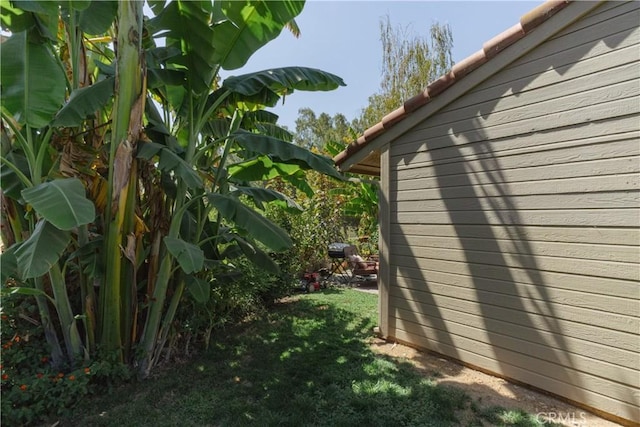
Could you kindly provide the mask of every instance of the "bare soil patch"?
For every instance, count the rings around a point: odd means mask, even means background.
[[[419,371],[430,377],[434,377],[438,384],[462,388],[483,407],[499,406],[511,409],[521,409],[532,414],[539,414],[541,420],[551,421],[562,425],[576,427],[619,427],[620,425],[601,418],[591,413],[550,396],[509,382],[501,378],[496,377],[468,368],[453,361],[435,356],[404,345],[388,342],[377,338],[372,340],[371,345],[374,352],[391,356],[410,363]]]

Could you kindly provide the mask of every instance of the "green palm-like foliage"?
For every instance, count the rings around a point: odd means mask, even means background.
[[[2,76],[2,106],[12,113],[18,122],[36,128],[45,126],[49,123],[64,101],[65,93],[65,76],[54,55],[46,44],[35,43],[30,38],[28,32],[24,31],[14,35],[2,45],[0,63]]]
[[[263,188],[264,181],[280,177],[304,189],[304,171],[316,170],[340,179],[330,159],[291,144],[292,135],[277,125],[277,116],[261,110],[297,90],[331,90],[345,84],[339,77],[314,68],[294,67],[261,71],[220,80],[219,70],[240,68],[254,52],[279,35],[283,28],[297,28],[293,19],[303,10],[303,1],[148,1],[156,15],[144,20],[142,2],[85,0],[69,2],[35,1],[2,3],[2,26],[13,34],[2,46],[2,86],[3,142],[2,160],[3,199],[11,208],[3,211],[2,221],[8,225],[9,249],[2,257],[3,279],[18,280],[22,294],[35,296],[43,317],[49,318],[46,301],[54,301],[62,338],[57,340],[55,326],[49,330],[54,350],[61,341],[67,354],[57,351],[59,361],[77,362],[79,357],[101,357],[97,350],[115,353],[122,362],[136,362],[142,376],[147,375],[159,358],[172,329],[175,313],[184,297],[203,303],[210,297],[209,284],[218,266],[237,256],[245,256],[267,271],[278,271],[269,253],[289,248],[292,242],[286,233],[262,214],[270,203],[299,208],[285,194]],[[51,285],[52,297],[42,283],[46,275]],[[71,270],[80,272],[72,277],[64,274]]]

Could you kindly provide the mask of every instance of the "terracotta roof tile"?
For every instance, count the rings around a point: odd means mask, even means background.
[[[395,110],[383,117],[382,122],[385,129],[387,129],[391,127],[404,118],[406,113],[404,106]]]
[[[488,60],[491,59],[504,49],[522,38],[525,34],[520,23],[518,23],[483,44],[483,50]]]
[[[549,0],[530,11],[521,17],[520,23],[524,32],[528,33],[543,22],[548,19],[557,12],[562,9],[571,2],[568,0]]]
[[[455,79],[459,79],[465,76],[469,73],[477,68],[488,60],[484,50],[481,49],[468,57],[457,63],[452,67],[452,71]]]
[[[365,141],[369,141],[375,138],[385,131],[385,129],[382,122],[380,122],[365,130],[363,137],[364,136]]]
[[[451,71],[429,84],[423,92],[405,101],[403,105],[384,117],[380,122],[366,130],[359,138],[333,159],[336,165],[340,165],[376,138],[395,125],[419,108],[430,102],[433,98],[444,92],[450,87],[495,56],[507,47],[515,43],[570,3],[570,0],[549,0],[520,17],[520,22],[486,42],[481,50],[476,52],[453,66]]]
[[[427,91],[425,91],[411,98],[404,102],[403,107],[405,115],[410,113],[414,111],[427,103],[430,99]]]
[[[446,74],[440,77],[431,83],[427,86],[427,90],[430,98],[433,98],[443,92],[455,82],[456,80],[453,73],[451,71]]]
[[[336,164],[340,164],[346,160],[349,157],[359,151],[366,142],[364,135],[361,136],[355,141],[351,143],[341,152],[337,155],[333,159]]]

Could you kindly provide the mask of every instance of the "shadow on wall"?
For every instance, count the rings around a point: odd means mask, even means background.
[[[440,202],[446,210],[464,258],[460,263],[448,262],[450,266],[463,265],[473,284],[473,301],[482,319],[485,337],[498,367],[493,370],[512,378],[522,377],[523,370],[538,371],[554,384],[549,387],[539,386],[563,395],[562,389],[571,388],[571,399],[580,402],[588,401],[584,395],[580,375],[572,374],[575,364],[539,265],[536,254],[527,238],[524,220],[513,198],[495,149],[504,141],[520,138],[525,143],[525,137],[539,133],[535,128],[544,127],[544,120],[555,114],[538,106],[537,118],[543,126],[534,125],[521,130],[521,134],[491,140],[484,127],[502,98],[511,95],[516,99],[539,76],[535,74],[498,87],[501,93],[475,106],[475,111],[465,107],[466,118],[447,125],[436,124],[438,132],[424,135],[423,146],[429,154]],[[469,339],[454,337],[450,331],[455,323],[443,316],[441,285],[430,282],[432,266],[422,267],[410,239],[399,227],[394,227],[393,248],[406,248],[409,256],[390,255],[390,276],[406,283],[405,299],[422,302],[424,314],[402,309],[402,316],[413,328],[420,327],[427,340],[427,348],[454,358],[465,360],[459,352],[469,352]],[[621,31],[602,40],[591,41],[536,60],[535,69],[554,70],[559,77],[553,84],[561,86],[563,77],[597,45],[604,42],[610,49],[618,46],[633,33],[632,29]],[[397,209],[398,179],[397,168],[390,167],[391,224],[401,223]],[[390,297],[389,330],[392,336],[398,324],[393,315],[398,311],[397,304],[408,304],[393,297],[393,290]],[[391,158],[391,164],[413,164],[418,153],[414,152]],[[509,305],[510,321],[496,320],[496,309],[507,300]],[[572,123],[572,127],[588,127],[592,119],[587,119],[582,123]],[[517,336],[516,330],[527,330],[527,337]],[[424,218],[420,223],[427,226],[437,225]],[[545,370],[553,365],[562,366],[551,373]],[[483,248],[478,248],[478,234],[483,237]],[[462,350],[456,343],[465,342],[468,349]],[[458,274],[453,267],[444,273]],[[474,236],[469,235],[469,226],[474,228]],[[466,326],[457,324],[458,331]],[[546,332],[540,330],[541,321]],[[532,348],[542,353],[531,353]],[[509,239],[508,247],[502,242]],[[517,283],[530,283],[524,287]]]
[[[456,359],[462,359],[442,314],[433,293],[428,291],[430,283],[419,265],[415,256],[404,256],[401,266],[397,261],[397,255],[390,252],[381,254],[388,259],[381,264],[389,266],[389,275],[391,282],[386,290],[389,299],[387,305],[389,310],[386,316],[388,320],[387,329],[384,333],[395,337],[398,327],[398,315],[404,320],[401,329],[412,329],[411,333],[427,340],[427,344],[420,344],[432,351],[438,352]],[[393,291],[397,289],[399,277],[406,281],[405,286],[416,286],[424,289],[428,292],[421,292],[420,297],[406,298],[395,295]],[[380,211],[391,212],[391,206],[393,202],[386,199],[385,195],[380,192],[379,197]],[[394,168],[391,172],[389,194],[397,194],[397,183],[396,172]],[[412,247],[402,234],[397,234],[400,241],[389,242],[388,244],[409,249]],[[391,230],[381,230],[381,234],[391,235]],[[427,308],[428,312],[424,313],[422,306]],[[391,307],[397,307],[393,312]],[[393,215],[390,222],[394,222]],[[414,302],[407,302],[410,298]],[[398,306],[402,312],[398,313]],[[380,271],[383,276],[384,271]],[[460,369],[460,365],[455,365]]]

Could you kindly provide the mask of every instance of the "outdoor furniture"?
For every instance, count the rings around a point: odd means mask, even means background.
[[[338,275],[342,278],[347,277],[345,278],[350,279],[350,273],[345,269],[346,261],[345,248],[352,246],[347,243],[331,243],[328,247],[328,255],[331,260],[331,266],[329,276],[338,276]]]
[[[372,282],[377,282],[379,263],[377,259],[373,257],[365,259],[359,254],[357,248],[354,246],[349,246],[344,248],[344,252],[350,266],[350,276],[349,283]]]

